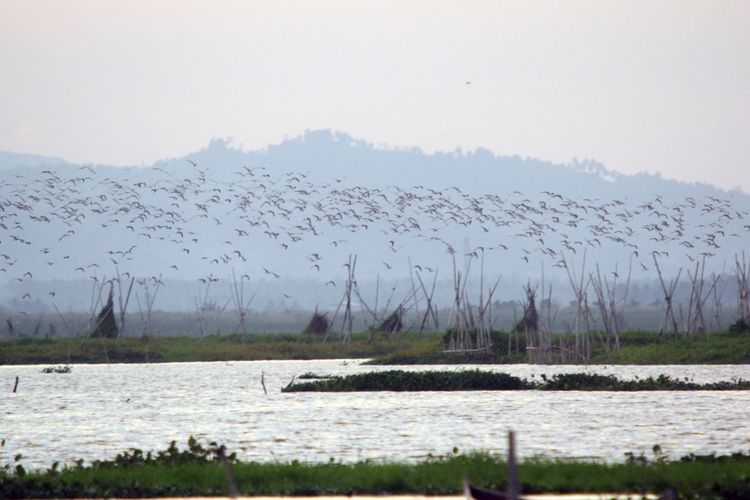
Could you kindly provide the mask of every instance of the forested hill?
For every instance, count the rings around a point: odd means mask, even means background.
[[[738,190],[729,192],[708,185],[682,183],[647,174],[629,176],[616,173],[593,161],[575,161],[566,166],[518,156],[498,156],[484,149],[426,154],[419,150],[380,147],[342,133],[319,129],[258,151],[241,151],[223,140],[214,140],[203,150],[143,167],[71,164],[61,159],[0,152],[0,243],[0,281],[7,282],[8,295],[31,293],[24,287],[34,281],[109,279],[118,271],[142,280],[181,280],[202,286],[227,280],[232,275],[269,287],[282,297],[293,296],[280,282],[309,283],[308,296],[313,302],[328,296],[335,303],[346,275],[349,256],[357,256],[356,279],[389,282],[407,278],[417,268],[428,283],[437,269],[441,279],[450,279],[454,256],[457,268],[477,274],[482,264],[488,277],[503,274],[506,284],[538,279],[544,268],[547,278],[567,281],[566,270],[592,272],[598,263],[604,273],[619,273],[632,265],[634,279],[655,280],[653,258],[656,254],[665,273],[706,260],[709,271],[730,268],[750,233],[750,197]]]

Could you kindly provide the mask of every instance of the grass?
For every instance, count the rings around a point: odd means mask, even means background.
[[[659,391],[702,390],[750,390],[750,381],[741,380],[703,384],[677,379],[664,375],[632,380],[621,380],[611,375],[587,374],[583,373],[557,374],[549,378],[543,374],[541,380],[530,382],[507,374],[476,370],[470,370],[455,372],[444,371],[414,372],[392,370],[383,372],[375,372],[325,378],[308,376],[313,381],[299,382],[285,388],[281,392],[356,392],[379,391],[448,391],[493,390],[598,391]]]
[[[620,351],[608,355],[600,350],[594,355],[593,363],[632,364],[743,364],[750,363],[750,334],[737,334],[724,332],[709,334],[699,334],[689,337],[668,335],[660,336],[646,332],[629,332],[622,337],[623,346]]]
[[[417,463],[384,463],[362,462],[354,464],[330,463],[314,464],[294,462],[286,463],[239,462],[233,455],[229,456],[239,493],[247,496],[270,495],[418,494],[441,495],[461,493],[461,477],[467,474],[476,485],[501,490],[505,487],[506,463],[498,457],[483,452],[430,458]],[[80,461],[74,466],[60,469],[53,467],[46,471],[26,472],[21,468],[0,470],[0,498],[138,497],[214,495],[228,495],[228,484],[223,466],[215,458],[214,447],[204,448],[191,439],[187,451],[179,451],[173,442],[169,449],[155,454],[131,450],[118,455],[115,459],[85,465]],[[612,464],[578,461],[527,460],[519,464],[519,479],[524,493],[625,492],[636,494],[674,489],[681,498],[746,498],[750,491],[750,454],[735,454],[730,456],[686,457],[680,460],[670,461],[657,455],[652,459],[631,456],[623,463]]]
[[[221,361],[238,360],[372,358],[371,363],[388,365],[409,364],[501,364],[527,363],[523,336],[514,337],[511,351],[508,355],[509,335],[503,332],[494,332],[493,337],[493,350],[464,354],[444,352],[441,334],[397,334],[388,339],[380,337],[369,343],[365,333],[355,334],[351,343],[343,343],[337,338],[324,342],[314,337],[291,334],[256,334],[197,337],[153,337],[147,340],[131,337],[112,339],[90,339],[82,345],[81,338],[26,338],[18,340],[0,340],[0,364],[53,364],[68,363]],[[662,336],[649,332],[626,332],[621,335],[622,350],[606,353],[595,341],[590,364],[750,364],[750,334],[735,334],[724,332],[694,335],[689,337],[666,335]]]
[[[261,334],[210,336],[202,338],[186,337],[152,337],[146,341],[140,338],[90,339],[81,346],[81,338],[35,339],[24,339],[12,341],[0,341],[0,364],[41,364],[121,362],[126,363],[248,360],[260,360],[369,358],[381,356],[418,345],[427,345],[434,349],[440,342],[433,336],[412,334],[390,339],[381,338],[368,342],[366,334],[356,334],[350,343],[343,343],[337,339],[330,339],[324,343],[319,339],[301,335]]]
[[[739,334],[724,332],[718,332],[688,336],[659,335],[651,332],[633,331],[620,334],[621,347],[619,351],[606,352],[598,341],[594,341],[590,364],[641,365],[666,364],[750,364],[750,334]],[[505,332],[493,332],[493,349],[489,351],[464,353],[445,353],[441,344],[437,346],[415,345],[379,357],[371,361],[370,364],[391,365],[428,364],[507,364],[528,362],[523,335],[509,339],[509,334]],[[512,340],[512,347],[509,355],[508,342]],[[597,339],[597,335],[593,333],[592,338]]]

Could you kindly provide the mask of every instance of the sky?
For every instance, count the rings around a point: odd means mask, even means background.
[[[750,2],[744,1],[415,1],[120,1],[0,1],[0,150],[58,156],[70,161],[125,165],[144,164],[202,149],[214,137],[229,138],[242,149],[258,149],[311,129],[330,128],[387,147],[418,147],[425,151],[486,148],[500,155],[519,155],[562,163],[590,157],[623,174],[648,172],[679,180],[705,182],[750,193],[750,45]]]

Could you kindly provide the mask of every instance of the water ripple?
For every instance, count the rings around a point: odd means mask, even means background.
[[[16,452],[24,454],[23,464],[30,468],[48,467],[55,461],[106,459],[130,447],[148,450],[164,449],[172,439],[183,445],[189,435],[224,443],[244,460],[319,461],[397,460],[412,461],[431,455],[448,455],[455,446],[461,451],[482,450],[504,454],[506,430],[515,428],[519,437],[519,454],[523,457],[573,458],[582,457],[621,462],[625,451],[650,454],[654,443],[673,458],[690,453],[725,453],[750,449],[750,435],[746,423],[750,414],[750,391],[706,392],[514,392],[336,393],[280,393],[292,376],[312,372],[340,375],[391,368],[330,361],[279,361],[216,363],[175,363],[152,365],[76,365],[70,374],[43,374],[39,366],[0,366],[0,437],[7,440],[0,452],[0,462],[7,463]],[[581,371],[609,374],[627,378],[667,375],[704,382],[750,377],[750,367],[745,365],[705,366],[600,366],[596,367],[508,365],[480,367],[527,378]],[[454,366],[408,366],[407,370],[462,369],[474,367]],[[11,393],[16,374],[20,376],[19,393]],[[260,385],[261,373],[265,373],[267,396]]]

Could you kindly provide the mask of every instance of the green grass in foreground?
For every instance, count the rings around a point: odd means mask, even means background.
[[[503,459],[484,453],[431,458],[419,463],[368,463],[344,464],[331,462],[322,464],[238,462],[231,454],[229,458],[239,493],[247,496],[270,495],[415,494],[456,494],[461,492],[461,478],[466,474],[478,485],[500,490],[505,488],[506,465]],[[97,462],[87,466],[81,463],[59,470],[55,467],[43,472],[26,472],[21,468],[0,470],[0,498],[144,497],[169,496],[228,495],[228,483],[225,469],[212,449],[203,448],[191,438],[188,449],[181,451],[173,444],[166,451],[144,454],[137,449],[122,453],[112,460]],[[736,454],[725,457],[688,457],[671,462],[657,455],[653,460],[631,455],[625,463],[611,464],[588,462],[533,460],[521,462],[518,476],[524,493],[624,492],[640,494],[674,489],[679,498],[747,498],[750,493],[750,454]]]
[[[307,374],[307,378],[313,381],[299,382],[282,389],[282,392],[355,392],[378,391],[457,391],[480,390],[539,390],[554,391],[569,390],[606,391],[656,391],[705,390],[750,390],[750,381],[739,380],[702,384],[677,379],[664,375],[632,380],[621,380],[612,375],[589,374],[583,373],[557,374],[549,378],[544,375],[537,381],[528,381],[508,374],[477,370],[413,372],[393,370],[382,372],[374,372],[325,378]]]

